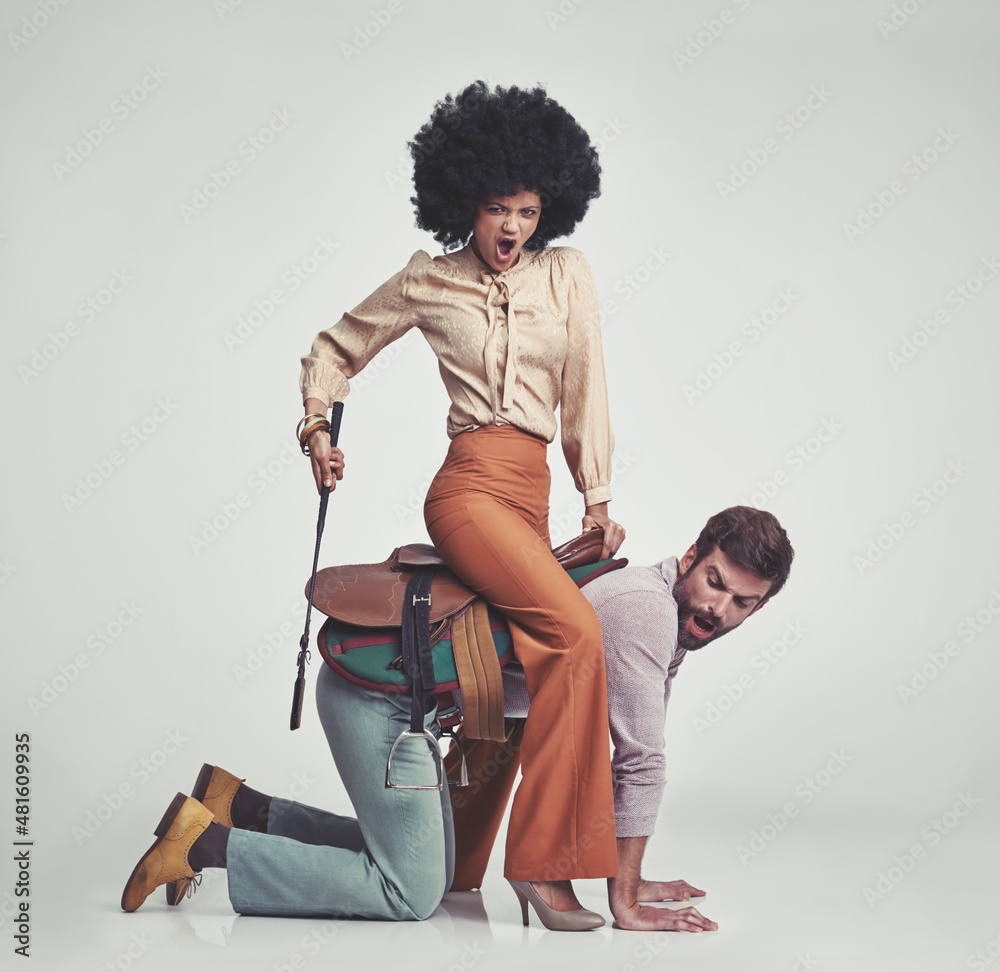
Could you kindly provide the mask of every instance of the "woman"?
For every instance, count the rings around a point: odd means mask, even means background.
[[[563,452],[586,505],[583,528],[604,527],[606,557],[614,554],[625,532],[607,516],[613,439],[608,418],[596,292],[589,266],[576,250],[548,247],[549,240],[570,232],[600,191],[596,152],[582,128],[542,90],[489,89],[480,81],[440,103],[412,143],[417,224],[453,252],[434,258],[418,251],[403,269],[332,328],[319,334],[303,364],[301,383],[306,412],[298,431],[318,485],[334,486],[344,473],[343,453],[330,447],[326,411],[348,394],[348,382],[384,347],[417,326],[436,354],[451,403],[448,418],[449,452],[428,493],[424,513],[431,539],[455,573],[506,614],[531,701],[521,749],[523,778],[510,813],[505,870],[527,917],[528,900],[548,927],[579,929],[603,924],[602,918],[580,908],[569,879],[613,876],[617,872],[604,669],[599,625],[590,605],[551,555],[547,525],[549,477],[545,454],[560,415]],[[439,898],[450,882],[451,818],[447,795],[383,789],[378,764],[408,717],[397,696],[375,697],[323,670],[317,690],[321,718],[358,819],[328,864],[333,871],[367,855],[368,868],[355,868],[354,891],[344,882],[325,898],[329,914],[365,914],[375,917],[422,917],[403,914],[391,895],[416,880]],[[299,811],[271,802],[265,834],[247,836],[237,828],[227,837],[230,883],[272,882],[250,903],[241,889],[232,903],[246,913],[319,913],[281,910],[290,898],[300,910],[304,903],[292,887],[296,870],[317,859],[307,848],[298,862],[286,847],[259,866],[250,860],[268,850],[260,840],[278,834],[309,844],[335,844],[336,820],[282,823]],[[196,860],[219,856],[217,824],[173,825],[187,805],[179,794],[152,847],[133,873],[134,901],[150,882],[136,877],[145,860],[157,865],[171,827],[191,840]],[[417,775],[432,768],[425,747],[412,746],[407,771]],[[434,838],[408,841],[398,836],[401,823]],[[369,730],[359,737],[358,720]]]

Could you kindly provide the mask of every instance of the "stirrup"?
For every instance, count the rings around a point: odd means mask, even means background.
[[[444,785],[444,774],[443,763],[438,749],[436,737],[429,730],[416,731],[409,729],[404,729],[395,740],[390,750],[387,761],[385,784],[386,789],[431,790],[442,790]],[[398,784],[391,781],[391,768],[393,755],[402,741],[411,738],[425,738],[431,746],[436,761],[438,780],[437,784],[417,785]]]
[[[457,747],[460,757],[460,761],[459,776],[458,780],[447,779],[448,786],[463,787],[467,787],[469,782],[466,759],[463,747],[459,738],[455,733],[453,729],[449,728],[441,731],[441,736],[450,738]]]

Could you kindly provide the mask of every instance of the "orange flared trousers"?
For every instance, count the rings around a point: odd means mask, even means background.
[[[530,705],[520,749],[522,780],[514,796],[507,836],[504,876],[516,880],[556,880],[615,876],[617,867],[604,660],[600,626],[593,608],[551,553],[547,527],[550,479],[544,441],[513,426],[485,426],[453,438],[445,462],[431,484],[425,504],[425,518],[432,541],[455,573],[507,616],[516,655],[525,672]]]

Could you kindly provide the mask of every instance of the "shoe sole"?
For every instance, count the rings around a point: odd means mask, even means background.
[[[133,912],[139,909],[148,896],[148,892],[133,909],[126,908],[126,900],[136,876],[149,856],[159,844],[162,839],[169,830],[173,822],[187,798],[183,793],[178,793],[171,802],[156,828],[154,830],[154,834],[157,838],[140,858],[129,877],[122,895],[121,903],[122,911]]]

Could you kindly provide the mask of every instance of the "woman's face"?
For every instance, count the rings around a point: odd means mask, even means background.
[[[502,272],[515,264],[525,243],[536,230],[541,210],[540,196],[536,193],[522,189],[517,195],[506,197],[490,194],[484,199],[477,210],[473,225],[473,246],[480,258],[492,268]]]

